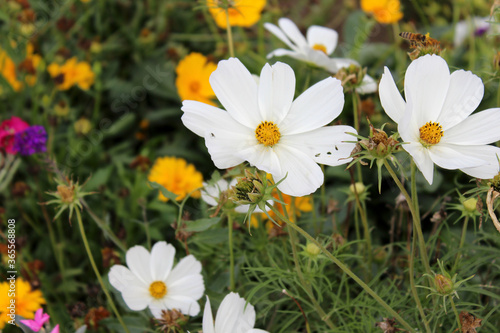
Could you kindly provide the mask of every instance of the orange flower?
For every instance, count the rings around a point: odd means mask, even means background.
[[[40,55],[34,53],[34,47],[32,43],[27,43],[26,58],[19,66],[19,69],[26,71],[25,79],[26,83],[30,86],[32,86],[36,83],[37,79],[36,72],[40,67],[42,59]]]
[[[227,16],[224,4],[227,2],[229,18],[229,22],[231,26],[235,26],[250,27],[259,21],[261,17],[261,13],[266,4],[266,0],[207,0],[208,8],[216,23],[220,28],[227,29]]]
[[[20,316],[24,317],[26,319],[32,319],[36,310],[42,307],[41,305],[46,303],[40,290],[32,290],[30,284],[22,278],[17,278],[15,281],[15,296],[12,297],[15,299],[15,313]],[[11,297],[7,296],[9,294],[10,286],[9,282],[2,282],[0,285],[0,303],[0,329],[3,329],[6,323],[10,321],[10,319],[7,307],[11,304]]]
[[[82,90],[88,90],[93,83],[94,83],[95,75],[92,70],[90,64],[84,61],[78,63],[76,57],[73,57],[65,62],[62,66],[58,64],[53,63],[48,66],[48,72],[54,79],[59,90],[67,90],[74,85],[78,85]]]
[[[368,13],[373,14],[376,21],[380,23],[385,24],[395,23],[402,19],[403,15],[400,6],[401,5],[399,0],[361,0],[361,4],[362,10]]]
[[[15,92],[22,90],[22,83],[17,80],[16,70],[16,66],[12,59],[8,55],[4,50],[0,48],[0,73],[9,84]],[[2,89],[0,86],[0,94]]]
[[[187,163],[183,158],[169,157],[161,157],[156,160],[148,176],[148,180],[159,184],[169,191],[177,195],[176,201],[183,200],[190,192],[192,197],[199,198],[201,195],[200,191],[191,192],[203,186],[203,177],[201,173],[195,169],[194,165]],[[159,195],[159,199],[163,201],[169,201],[160,191]]]
[[[211,74],[217,67],[217,65],[208,61],[206,57],[199,53],[191,53],[182,60],[179,63],[176,69],[177,76],[176,85],[181,100],[193,100],[215,106],[215,104],[212,100],[215,96],[209,82],[209,78]]]
[[[302,212],[309,212],[313,209],[311,200],[311,196],[298,197],[294,197],[284,194],[282,194],[285,204],[286,211],[288,215],[291,222],[295,223],[294,216],[299,218]],[[285,216],[284,211],[283,205],[275,201],[274,206],[281,214]],[[276,215],[273,211],[269,211],[269,215],[281,226],[282,222]],[[266,228],[269,232],[274,227],[274,223],[271,221],[266,222]],[[267,216],[262,212],[262,218],[267,220]],[[279,196],[276,194],[272,195],[279,200]],[[292,206],[292,201],[293,197],[295,199]]]

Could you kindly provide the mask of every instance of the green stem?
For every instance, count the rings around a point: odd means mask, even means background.
[[[410,332],[415,333],[416,331],[393,309],[384,301],[365,283],[357,276],[345,265],[338,259],[334,256],[321,244],[304,230],[284,217],[279,211],[273,209],[272,205],[266,203],[266,205],[272,209],[279,218],[283,221],[290,227],[295,230],[308,240],[318,246],[324,255],[326,256],[334,263],[344,272],[348,275],[357,283],[371,296],[387,311],[400,323]]]
[[[235,271],[233,243],[233,218],[231,214],[227,214],[228,220],[228,239],[229,246],[230,268],[230,289],[231,291],[235,291]]]
[[[97,216],[90,208],[85,201],[82,200],[82,204],[85,208],[86,210],[99,227],[112,242],[124,252],[128,251],[127,250],[127,249],[119,239],[113,232],[105,222],[98,217]]]
[[[416,248],[416,237],[413,235],[412,240],[412,247],[410,256],[409,269],[409,275],[410,281],[411,291],[415,300],[417,307],[423,322],[427,333],[433,332],[430,329],[428,320],[426,318],[425,313],[421,304],[419,296],[417,290],[414,277],[415,250]],[[415,226],[412,222],[413,228],[413,233],[415,235]]]
[[[354,126],[357,132],[359,133],[359,125],[360,127],[359,120],[359,115],[358,98],[357,93],[353,91],[351,95],[352,96],[353,112],[354,122]]]
[[[230,10],[226,9],[226,18],[227,28],[226,26],[228,43],[230,57],[235,57],[234,48],[233,42],[232,31],[229,19],[229,11]]]
[[[453,299],[453,297],[450,297],[452,307],[457,321],[458,328],[459,332],[461,330],[461,326],[460,319],[459,315],[454,302]]]
[[[469,217],[467,215],[464,220],[463,226],[460,243],[459,246],[457,255],[455,261],[452,271],[455,272],[461,257],[461,250],[465,242],[465,240],[467,229]]]
[[[405,198],[409,207],[417,233],[420,253],[426,270],[426,272],[429,276],[433,276],[429,263],[424,238],[422,233],[420,220],[419,216],[418,207],[414,207],[414,202],[402,184],[387,160],[384,159],[384,165],[392,177],[398,187]],[[416,194],[415,171],[415,166],[412,160],[412,189]]]
[[[78,208],[75,210],[77,217],[79,228],[85,248],[90,261],[91,265],[102,288],[105,294],[112,309],[121,325],[126,333],[130,333],[119,313],[104,283],[96,265],[87,240],[80,212]]]
[[[300,266],[296,245],[298,242],[295,231],[296,230],[290,229],[289,232],[293,258],[298,277],[301,284],[306,293],[313,304],[314,307],[317,312],[322,320],[331,328],[329,329],[335,330],[335,326],[333,323],[324,311],[314,296],[313,292],[310,287],[308,282],[304,279],[303,273]],[[273,207],[273,211],[275,212],[278,210]]]

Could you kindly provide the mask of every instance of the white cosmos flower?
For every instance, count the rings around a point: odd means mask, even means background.
[[[258,85],[250,73],[238,59],[231,58],[220,62],[210,78],[211,85],[216,95],[226,111],[195,101],[183,101],[183,115],[181,119],[185,126],[198,135],[204,137],[206,146],[216,166],[221,169],[233,167],[245,161],[272,175],[275,181],[287,178],[277,186],[285,194],[300,197],[314,192],[324,181],[324,175],[317,163],[335,166],[351,162],[349,156],[356,144],[344,141],[353,141],[353,137],[345,132],[356,133],[355,129],[349,126],[325,126],[334,120],[341,112],[344,104],[343,90],[339,80],[329,77],[315,84],[293,101],[295,90],[295,76],[290,66],[279,62],[272,66],[266,64],[262,70]]]
[[[488,179],[493,177],[495,155],[500,153],[500,149],[487,144],[500,140],[500,108],[490,109],[471,115],[480,103],[484,92],[484,86],[480,78],[468,71],[458,70],[450,74],[446,61],[437,55],[427,55],[414,60],[406,71],[404,86],[406,101],[401,96],[387,66],[382,77],[379,88],[381,103],[386,112],[398,125],[399,133],[405,142],[402,146],[413,158],[416,164],[428,182],[432,185],[434,164],[446,169],[459,169],[474,177]]]
[[[302,34],[294,22],[287,18],[282,18],[278,20],[279,27],[270,23],[265,23],[264,27],[287,45],[292,50],[282,49],[277,49],[268,54],[267,58],[278,56],[289,56],[324,69],[331,73],[337,73],[339,69],[352,65],[361,66],[355,60],[344,58],[330,58],[329,56],[333,53],[337,46],[338,40],[338,34],[335,30],[325,27],[313,25],[309,27],[305,38]],[[373,78],[365,74],[362,84],[356,91],[361,94],[372,93],[377,90],[377,85]]]
[[[175,249],[172,245],[165,242],[158,242],[153,247],[150,254],[143,246],[135,246],[129,249],[126,254],[126,260],[128,268],[122,265],[114,265],[109,272],[109,280],[112,286],[121,292],[123,299],[129,308],[135,311],[139,311],[149,307],[154,317],[160,318],[162,310],[169,310],[176,309],[186,315],[194,316],[199,313],[200,307],[197,302],[202,296],[205,289],[201,269],[201,264],[193,255],[189,255],[180,260],[177,265],[173,268]]]
[[[217,206],[220,196],[221,192],[228,190],[237,184],[238,180],[237,178],[233,178],[230,182],[226,182],[228,181],[222,178],[212,185],[208,185],[207,183],[203,182],[203,188],[201,191],[201,197],[204,202],[211,206]],[[235,207],[234,211],[245,214],[248,212],[250,205],[239,205]],[[263,211],[259,207],[255,207],[254,213],[262,213]],[[266,210],[270,210],[270,208],[266,207]],[[268,203],[272,204],[271,199]]]
[[[220,305],[216,315],[215,323],[214,325],[213,317],[208,296],[204,311],[202,329],[203,327],[203,333],[269,333],[263,330],[254,328],[256,315],[254,307],[248,303],[236,293],[230,292],[223,300]]]

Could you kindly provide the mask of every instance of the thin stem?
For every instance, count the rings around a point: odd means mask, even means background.
[[[417,307],[423,322],[427,333],[431,332],[428,321],[426,318],[425,313],[421,304],[418,294],[415,282],[414,275],[415,250],[416,248],[416,237],[413,235],[412,239],[412,247],[410,256],[409,269],[409,275],[410,281],[411,291],[415,300]],[[413,228],[413,234],[415,234],[415,226],[412,222]]]
[[[459,315],[454,302],[453,299],[453,297],[450,297],[452,307],[457,321],[458,328],[459,332],[461,330],[461,326],[460,319]]]
[[[227,28],[226,26],[228,43],[230,57],[235,57],[234,48],[233,42],[232,31],[229,19],[229,10],[230,9],[226,8],[226,20]]]
[[[413,222],[415,225],[417,233],[420,253],[425,266],[426,272],[429,276],[433,276],[432,275],[427,254],[426,247],[421,228],[420,219],[418,218],[419,214],[417,211],[417,207],[415,207],[413,201],[392,168],[388,162],[384,159],[384,165],[394,180],[396,184],[406,200],[413,218]],[[414,186],[415,178],[413,175],[412,180],[412,189]]]
[[[417,332],[397,313],[397,312],[378,296],[378,294],[374,291],[365,283],[357,276],[345,265],[338,259],[334,256],[321,244],[304,230],[295,224],[284,218],[282,214],[278,210],[274,210],[271,204],[265,204],[269,207],[274,211],[276,215],[290,227],[300,233],[304,237],[311,242],[318,246],[324,255],[326,256],[340,268],[344,272],[348,275],[356,282],[371,296],[387,311],[400,323],[409,331],[413,333]]]
[[[84,200],[82,200],[82,204],[86,210],[99,227],[104,232],[106,236],[110,238],[110,240],[124,252],[128,251],[127,250],[127,249],[119,239],[113,232],[105,222],[98,217],[97,216],[90,208]]]
[[[353,111],[354,123],[354,127],[359,134],[359,125],[360,127],[359,120],[359,113],[358,100],[357,93],[353,91],[351,95],[352,97]]]
[[[228,220],[228,238],[229,246],[230,268],[230,290],[233,291],[235,290],[235,271],[234,266],[235,268],[234,260],[233,239],[233,219],[232,214],[227,214]]]
[[[452,271],[455,272],[461,257],[461,250],[465,242],[465,240],[467,229],[469,217],[467,215],[464,220],[463,227],[462,231],[461,238],[457,254],[454,265]]]
[[[366,244],[365,249],[366,253],[365,254],[367,258],[368,268],[367,276],[369,281],[371,278],[371,273],[372,253],[372,249],[370,232],[368,223],[366,213],[364,206],[361,202],[355,185],[355,183],[353,187],[354,189],[354,193],[356,204],[364,230],[364,236]]]
[[[75,210],[77,217],[79,228],[85,248],[90,261],[91,265],[102,288],[105,294],[112,309],[121,325],[126,333],[130,333],[119,313],[105,285],[99,272],[90,249],[86,236],[80,212],[78,208]]]

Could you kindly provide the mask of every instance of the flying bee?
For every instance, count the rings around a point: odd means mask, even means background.
[[[424,35],[423,34],[407,32],[400,32],[399,36],[409,41],[412,48],[416,48],[418,46],[424,47],[436,45],[439,45],[440,43],[439,41],[430,37],[428,33]]]

